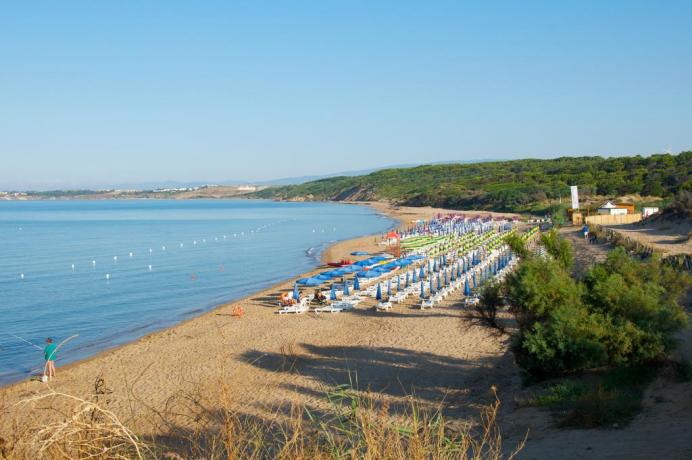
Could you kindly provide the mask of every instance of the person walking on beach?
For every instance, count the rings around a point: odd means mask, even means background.
[[[48,381],[52,380],[55,376],[55,365],[54,363],[56,358],[57,346],[50,337],[46,339],[46,345],[44,349],[44,356],[46,363],[44,369],[44,381]]]

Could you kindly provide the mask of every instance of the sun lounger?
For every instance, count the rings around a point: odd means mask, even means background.
[[[340,308],[343,310],[350,310],[354,308],[356,308],[355,307],[359,301],[355,301],[341,300],[342,301],[337,301],[332,303],[331,306],[334,307]]]
[[[425,299],[421,302],[420,307],[421,310],[428,308],[432,309],[434,305],[435,301],[434,298],[428,298],[430,299]]]
[[[290,306],[279,309],[278,312],[280,314],[284,314],[291,313],[300,314],[304,313],[308,311],[308,306],[303,304],[297,304],[299,305]]]
[[[376,307],[377,310],[380,311],[387,311],[392,308],[392,303],[389,301],[385,301],[387,302],[379,302]]]
[[[337,313],[341,312],[345,309],[343,308],[334,304],[331,305],[322,307],[315,308],[312,310],[316,313]]]

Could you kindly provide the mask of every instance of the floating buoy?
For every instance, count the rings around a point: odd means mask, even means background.
[[[166,246],[162,246],[162,251],[166,251]]]
[[[191,276],[191,278],[193,281],[197,279],[196,273],[195,275],[194,272]]]
[[[109,280],[110,278],[110,274],[106,274],[106,280]]]
[[[224,234],[223,237],[223,239],[226,239],[227,237],[228,236]]]
[[[193,245],[196,245],[197,243],[197,242],[195,239],[193,242]]]
[[[116,263],[118,259],[118,256],[114,256],[113,259]]]
[[[183,243],[180,243],[180,247],[182,248],[184,246]]]
[[[132,258],[133,256],[133,252],[129,252],[129,257]]]
[[[71,270],[74,271],[75,271],[75,264],[73,264],[75,263],[71,264]]]
[[[152,269],[152,265],[150,265],[152,264],[148,265],[148,269],[151,273]]]
[[[152,254],[153,253],[153,249],[151,248],[149,248],[149,253]]]
[[[22,281],[25,277],[24,273],[21,273],[20,275],[20,279],[22,279]]]
[[[96,266],[96,261],[94,260],[92,260],[92,266],[96,267],[94,266]]]

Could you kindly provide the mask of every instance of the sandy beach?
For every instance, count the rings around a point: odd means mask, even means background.
[[[352,382],[360,390],[375,389],[393,407],[407,395],[414,394],[422,404],[436,405],[443,401],[457,420],[476,414],[478,405],[490,398],[489,388],[494,384],[500,390],[516,383],[516,373],[505,343],[485,329],[467,324],[453,297],[444,305],[431,311],[412,309],[413,300],[386,313],[373,311],[368,303],[351,312],[335,314],[276,315],[278,293],[292,289],[294,278],[250,296],[219,307],[200,316],[85,360],[58,368],[58,377],[54,382],[24,381],[0,389],[0,437],[10,438],[14,429],[29,419],[33,422],[54,417],[61,402],[47,400],[17,405],[22,400],[51,391],[86,397],[95,394],[95,382],[102,378],[103,384],[96,393],[107,393],[108,408],[140,433],[165,436],[188,424],[199,410],[211,411],[222,403],[233,404],[240,412],[259,417],[277,417],[277,408],[292,404],[300,404],[317,410],[326,408],[325,392],[334,385]],[[371,235],[335,244],[323,252],[323,261],[345,258],[354,250],[378,251],[378,236]],[[377,211],[398,219],[402,223],[451,211],[431,208],[400,208],[381,203],[370,203]],[[238,305],[245,311],[242,319],[232,315]]]

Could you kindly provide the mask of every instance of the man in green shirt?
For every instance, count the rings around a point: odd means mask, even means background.
[[[55,365],[54,363],[56,358],[57,346],[50,337],[46,339],[46,346],[44,349],[44,356],[46,363],[44,370],[44,381],[48,381],[55,377]]]

